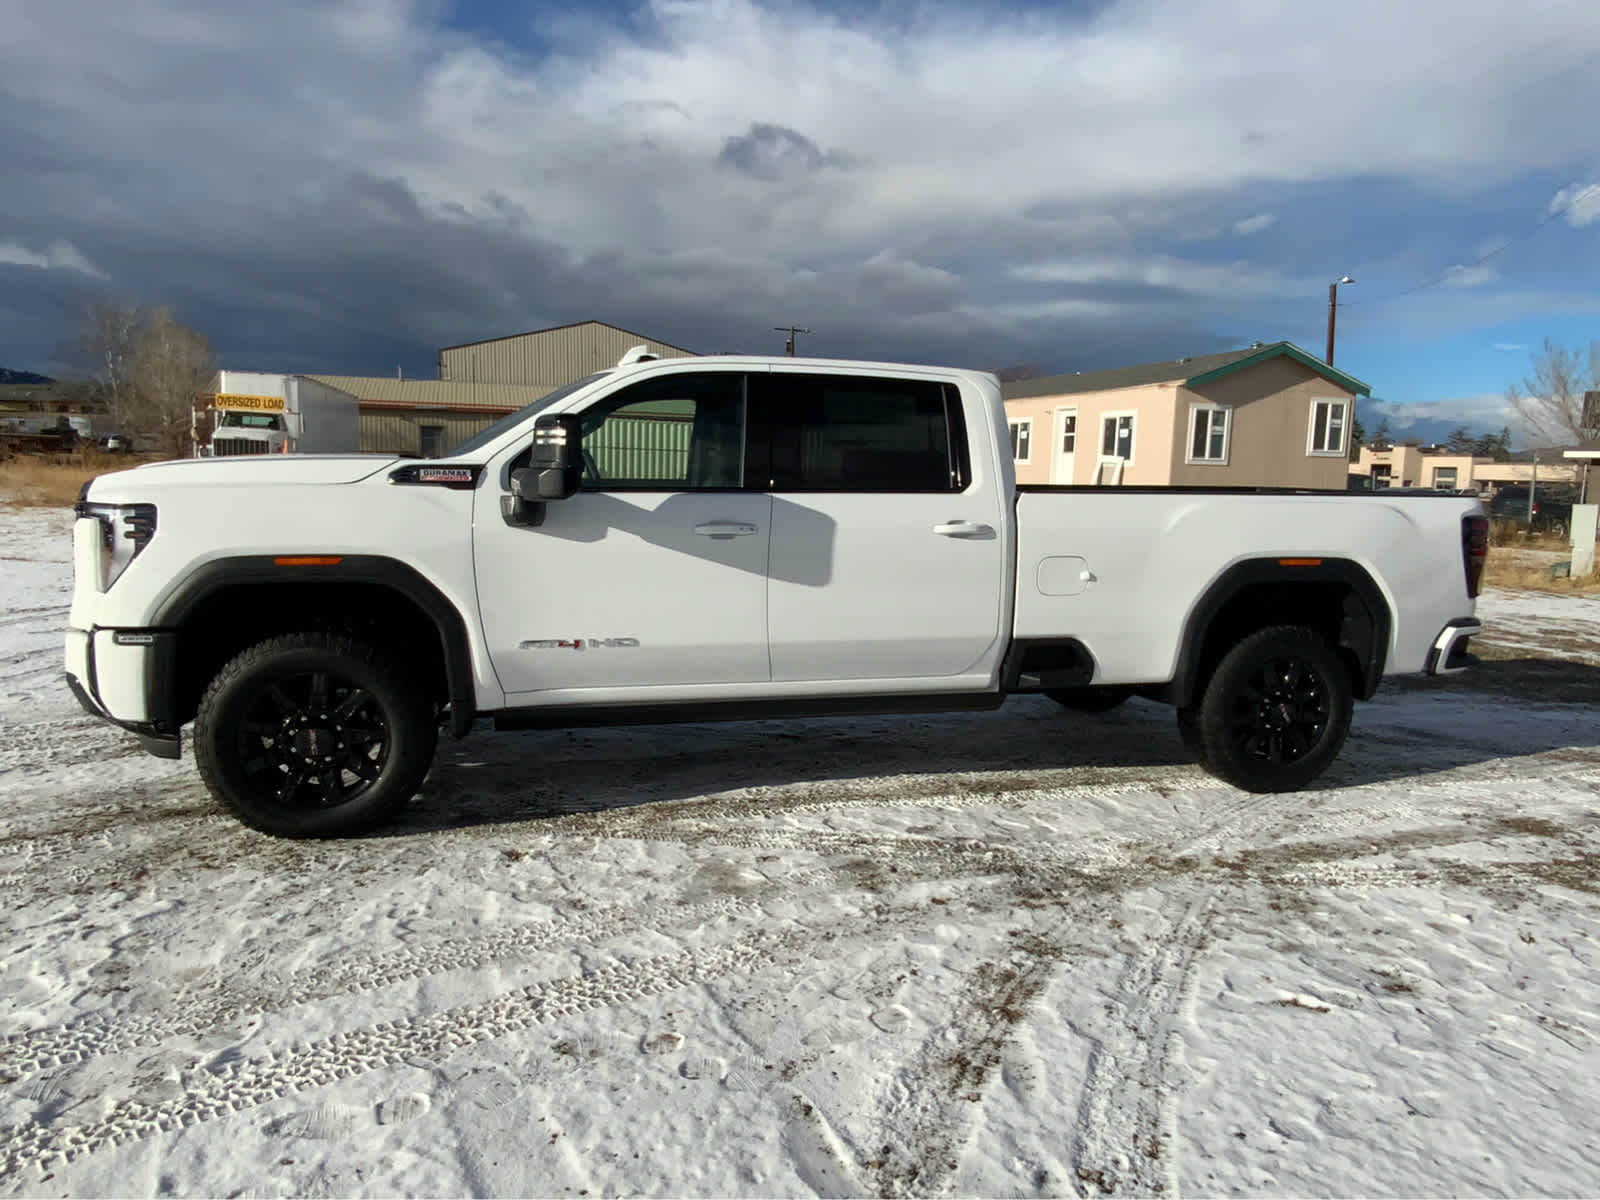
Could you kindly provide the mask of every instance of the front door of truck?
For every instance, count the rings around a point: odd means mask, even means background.
[[[499,512],[506,462],[477,496],[473,541],[480,609],[491,660],[511,705],[598,699],[593,689],[629,689],[760,683],[769,679],[765,594],[772,500],[763,487],[746,491],[744,452],[748,411],[746,377],[742,372],[699,370],[655,375],[600,398],[584,412],[583,477],[579,493],[547,505],[544,523],[534,528],[507,525]]]

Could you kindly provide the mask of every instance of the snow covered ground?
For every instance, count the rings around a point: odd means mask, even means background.
[[[162,763],[79,713],[59,682],[59,638],[70,584],[64,515],[0,509],[0,1157],[0,1195],[544,1195],[1591,1194],[1600,1175],[1600,738],[1600,601],[1494,593],[1481,605],[1501,657],[1467,679],[1393,685],[1360,710],[1346,753],[1315,792],[1257,798],[1218,784],[1185,760],[1169,712],[1138,700],[1105,717],[1073,716],[1031,697],[987,715],[481,736],[446,745],[424,792],[392,834],[332,845],[274,842],[215,814],[188,762]]]

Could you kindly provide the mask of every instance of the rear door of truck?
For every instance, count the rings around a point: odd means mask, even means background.
[[[757,421],[771,446],[772,536],[768,584],[768,632],[773,682],[860,680],[860,690],[963,691],[985,688],[1004,649],[1010,590],[1008,490],[981,450],[987,419],[981,398],[939,378],[915,379],[870,370],[776,368],[764,380]]]

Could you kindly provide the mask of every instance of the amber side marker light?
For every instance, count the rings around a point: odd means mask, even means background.
[[[274,565],[291,567],[312,566],[328,566],[337,565],[342,562],[342,556],[280,556],[274,558]]]
[[[1323,560],[1319,558],[1282,558],[1278,560],[1278,565],[1285,567],[1316,567],[1322,565]]]

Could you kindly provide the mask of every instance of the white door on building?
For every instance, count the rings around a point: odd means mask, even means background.
[[[1051,484],[1065,485],[1073,483],[1077,430],[1078,410],[1074,407],[1058,409],[1055,416]]]

